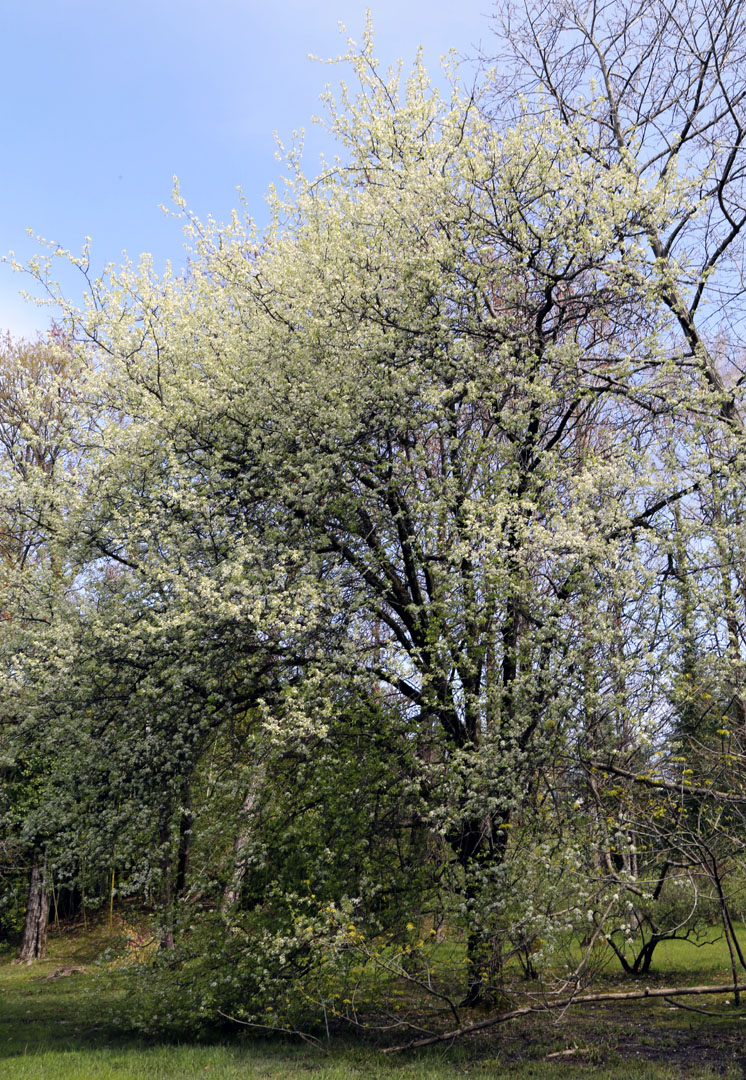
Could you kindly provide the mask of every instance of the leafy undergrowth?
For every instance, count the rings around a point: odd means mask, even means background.
[[[9,1080],[122,1080],[146,1077],[161,1080],[207,1077],[217,1080],[294,1080],[301,1077],[322,1080],[362,1077],[386,1080],[453,1080],[462,1076],[518,1080],[560,1080],[564,1077],[603,1080],[633,1077],[637,1080],[710,1080],[745,1076],[746,1060],[746,1013],[721,1000],[696,999],[696,1007],[707,1013],[679,1009],[664,1001],[597,1004],[559,1016],[533,1016],[456,1043],[391,1057],[382,1055],[378,1046],[342,1037],[332,1040],[328,1052],[278,1038],[247,1039],[244,1032],[229,1033],[212,1043],[173,1043],[132,1038],[113,1028],[109,1019],[118,1002],[115,983],[104,992],[93,974],[94,959],[113,942],[105,926],[86,931],[79,929],[50,937],[49,959],[30,968],[13,965],[11,952],[0,953],[0,1075]],[[672,943],[661,947],[656,970],[642,985],[727,981],[727,954],[719,945],[699,950],[688,944]],[[630,989],[633,984],[609,968],[599,988]],[[51,977],[56,971],[85,968]]]

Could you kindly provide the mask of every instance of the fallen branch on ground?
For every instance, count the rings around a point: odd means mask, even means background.
[[[734,990],[733,983],[720,986],[704,986],[652,989],[647,986],[644,990],[624,992],[612,992],[568,997],[555,1001],[545,1001],[539,1004],[526,1006],[439,1034],[411,1041],[401,1045],[385,1048],[382,1053],[393,1053],[422,1047],[443,1041],[455,1040],[466,1035],[487,1029],[520,1017],[549,1010],[568,1008],[577,1005],[615,1001],[638,1000],[648,998],[669,998],[673,996],[721,994],[732,994]]]

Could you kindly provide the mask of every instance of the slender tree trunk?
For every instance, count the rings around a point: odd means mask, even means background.
[[[254,772],[242,805],[239,828],[233,846],[233,866],[231,876],[224,890],[221,911],[224,918],[228,918],[240,897],[241,889],[248,870],[248,845],[253,829],[253,823],[264,777],[264,770],[260,765]]]
[[[164,921],[160,931],[159,950],[173,949],[175,944],[173,929],[173,914],[174,880],[172,860],[172,851],[169,807],[165,804],[160,808],[159,835],[160,861],[159,903]]]
[[[184,891],[187,877],[193,816],[191,808],[190,782],[185,780],[182,787],[179,810],[179,834],[175,868],[173,864],[172,823],[167,806],[162,808],[160,829],[161,861],[161,897],[160,902],[165,922],[162,928],[159,949],[171,949],[175,948],[174,926],[176,922],[178,902]]]
[[[34,851],[22,944],[18,956],[18,961],[28,964],[44,958],[46,953],[48,921],[50,906],[50,898],[47,880],[47,863],[46,852]]]
[[[185,891],[188,872],[189,868],[193,815],[191,803],[191,784],[186,781],[182,795],[182,805],[179,826],[179,841],[177,857],[174,898],[177,902]]]

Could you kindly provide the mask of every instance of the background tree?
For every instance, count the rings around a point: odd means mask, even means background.
[[[743,29],[746,11],[741,0],[671,5],[655,0],[633,5],[594,2],[583,7],[572,3],[544,5],[518,4],[498,7],[496,22],[500,52],[540,112],[548,110],[575,136],[577,152],[602,168],[621,170],[630,185],[644,187],[651,195],[670,188],[672,177],[689,178],[685,198],[671,201],[656,221],[648,214],[633,215],[617,233],[621,249],[637,243],[648,248],[648,275],[670,313],[669,355],[675,359],[682,387],[693,383],[695,394],[711,393],[710,412],[718,411],[728,426],[740,434],[743,424],[738,402],[743,348],[741,330],[744,294],[741,269],[746,208],[743,155],[746,84]],[[494,102],[504,116],[512,99],[505,94]]]
[[[54,524],[60,512],[54,484],[71,461],[70,435],[77,418],[75,381],[77,365],[63,333],[55,328],[46,339],[30,342],[5,338],[0,356],[0,466],[4,495],[0,508],[0,571],[3,600],[2,645],[6,658],[36,649],[35,628],[51,619],[64,568],[56,543]],[[8,826],[14,828],[30,865],[28,900],[19,960],[29,962],[44,957],[50,900],[47,840],[44,830],[34,828],[42,774],[49,766],[35,737],[29,738],[26,711],[27,690],[17,662],[11,659],[7,676],[12,691],[4,719],[5,762],[4,767]]]

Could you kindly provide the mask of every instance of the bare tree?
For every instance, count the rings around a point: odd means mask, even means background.
[[[746,218],[746,2],[737,0],[510,0],[498,6],[495,23],[498,35],[497,60],[504,65],[505,76],[540,110],[553,110],[575,134],[579,152],[608,168],[621,168],[630,186],[669,197],[668,211],[639,217],[619,239],[620,247],[642,242],[649,249],[649,266],[670,316],[678,364],[711,391],[721,416],[731,428],[742,434],[745,424],[738,400],[744,377],[742,362],[746,301],[743,261]],[[503,120],[519,105],[516,94],[502,93],[495,102]],[[678,182],[679,198],[669,199]]]

